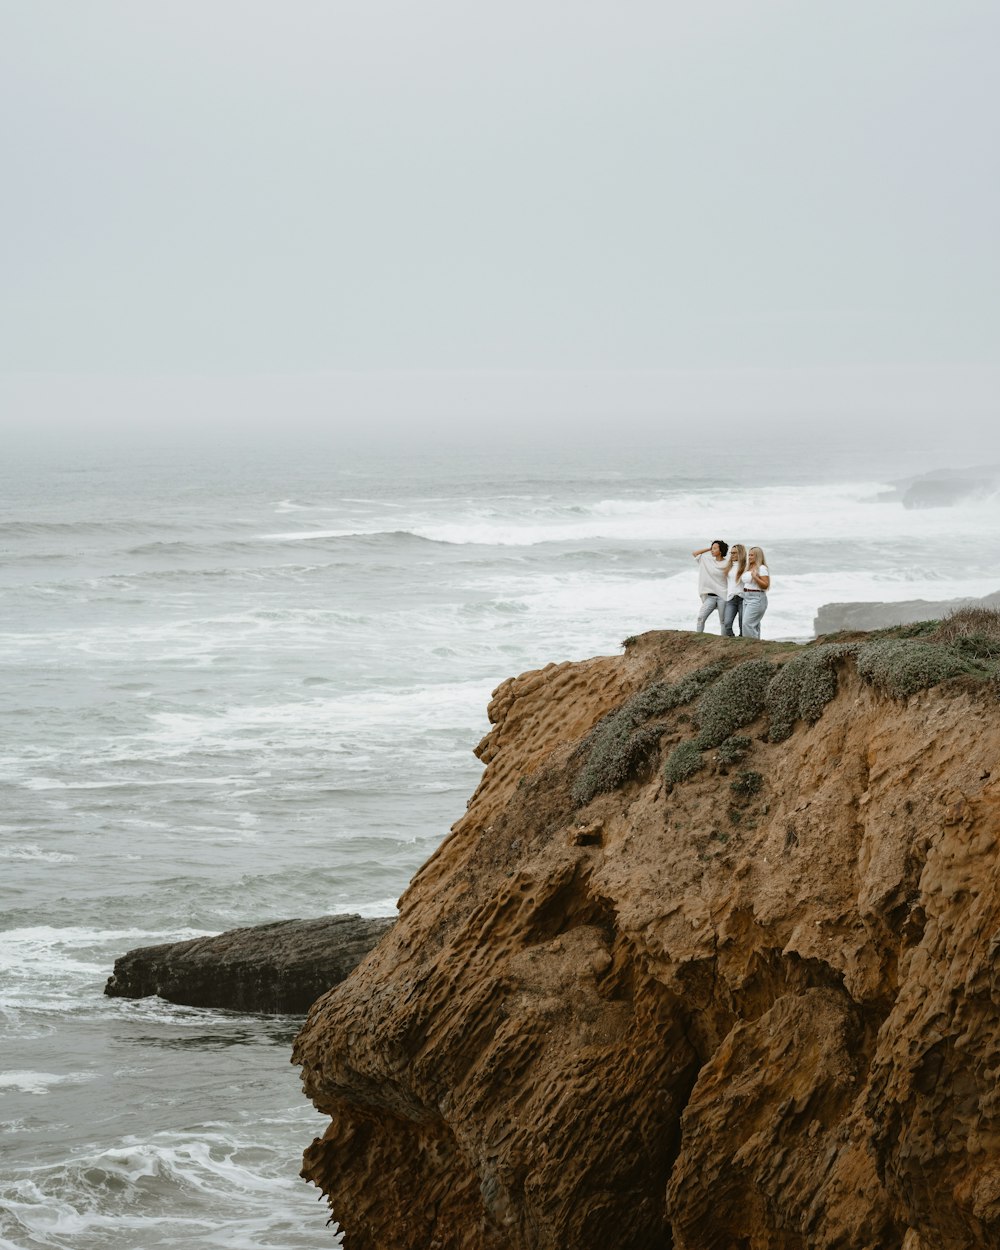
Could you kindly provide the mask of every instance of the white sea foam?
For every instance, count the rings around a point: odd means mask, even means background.
[[[320,1210],[287,1161],[275,1151],[238,1138],[231,1130],[219,1132],[206,1125],[194,1133],[163,1132],[146,1139],[131,1136],[110,1147],[83,1147],[64,1160],[18,1174],[0,1184],[0,1198],[8,1220],[41,1245],[76,1250],[97,1250],[101,1247],[174,1246],[197,1240],[238,1250],[334,1246]],[[284,1144],[290,1126],[302,1118],[291,1114],[274,1123]],[[223,1204],[227,1218],[220,1222],[219,1205]]]
[[[53,1086],[68,1084],[81,1084],[95,1079],[97,1074],[93,1072],[76,1072],[63,1074],[29,1071],[0,1072],[0,1092],[11,1089],[30,1094],[47,1094]]]
[[[381,918],[395,915],[398,901],[396,897],[384,897],[370,902],[346,905],[346,911],[367,918]]]
[[[311,541],[323,539],[368,536],[381,532],[377,527],[363,530],[347,529],[279,532],[261,535],[262,540],[269,541],[289,542],[294,541]]]
[[[709,532],[759,543],[865,541],[877,534],[881,540],[936,538],[944,527],[950,533],[976,539],[985,525],[996,524],[997,499],[972,499],[948,509],[905,509],[901,504],[880,499],[886,488],[881,482],[808,486],[716,484],[711,490],[684,493],[672,492],[655,499],[605,499],[569,509],[511,500],[506,508],[484,509],[476,504],[447,519],[425,514],[402,526],[398,511],[351,526],[262,534],[265,540],[287,542],[403,534],[452,545],[530,547],[541,544],[615,541],[655,543],[687,537],[693,542]]]
[[[173,930],[65,928],[38,925],[0,931],[0,1003],[6,1008],[22,1008],[38,1002],[48,1010],[62,1008],[74,1010],[81,1005],[80,992],[83,988],[103,985],[115,956],[135,947],[204,936],[211,931],[187,928]]]
[[[232,775],[224,775],[213,777],[198,777],[182,776],[147,778],[134,777],[125,779],[65,782],[57,779],[45,777],[36,777],[27,779],[21,783],[25,788],[39,791],[60,790],[112,790],[120,788],[194,786],[229,787],[249,781],[248,777]]]
[[[79,857],[75,855],[45,850],[34,844],[25,844],[17,846],[0,846],[0,859],[34,861],[49,863],[64,863],[73,862]]]
[[[168,755],[184,755],[191,752],[257,750],[260,735],[278,736],[283,749],[292,750],[299,744],[314,744],[317,732],[324,736],[328,749],[341,751],[345,757],[337,767],[358,767],[363,750],[370,750],[375,740],[388,743],[387,734],[445,731],[452,733],[457,726],[467,726],[470,735],[483,729],[485,706],[490,694],[491,681],[469,681],[428,686],[325,696],[314,696],[290,703],[267,705],[239,705],[211,714],[159,713],[153,718],[157,728],[150,734]]]

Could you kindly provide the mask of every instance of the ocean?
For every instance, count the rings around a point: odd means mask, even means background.
[[[882,497],[892,477],[937,466],[914,452],[859,456],[815,447],[719,450],[710,443],[629,453],[590,445],[570,454],[432,449],[397,455],[324,446],[102,447],[51,441],[9,450],[0,473],[0,649],[2,714],[0,844],[0,1247],[22,1250],[176,1250],[193,1245],[241,1250],[301,1250],[338,1244],[319,1194],[297,1177],[301,1151],[325,1123],[302,1098],[288,1055],[298,1021],[103,997],[114,958],[129,949],[287,917],[350,911],[383,916],[464,809],[481,771],[471,751],[486,731],[489,693],[506,676],[556,661],[618,652],[623,638],[653,628],[690,629],[698,609],[693,551],[718,537],[763,546],[773,579],[763,636],[806,640],[821,602],[977,596],[1000,588],[996,497],[922,512]]]

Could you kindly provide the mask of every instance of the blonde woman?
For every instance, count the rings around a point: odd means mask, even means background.
[[[738,618],[741,637],[743,633],[744,600],[742,593],[742,579],[747,563],[747,551],[743,544],[736,543],[732,545],[725,569],[727,580],[727,594],[724,608],[722,632],[724,636],[734,637],[733,624]]]
[[[760,623],[768,605],[767,592],[770,585],[770,577],[764,553],[760,547],[754,546],[749,549],[746,567],[740,579],[744,601],[742,632],[743,637],[760,638]]]

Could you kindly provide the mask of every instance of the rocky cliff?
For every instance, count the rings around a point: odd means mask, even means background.
[[[553,666],[503,683],[489,707],[493,729],[478,750],[488,768],[465,814],[401,899],[400,918],[363,965],[314,1006],[295,1047],[307,1093],[331,1124],[306,1152],[304,1174],[326,1192],[350,1250],[663,1250],[962,1250],[1000,1246],[1000,705],[995,671],[1000,643],[941,641],[919,634],[798,647],[671,632],[631,639],[624,656]]]

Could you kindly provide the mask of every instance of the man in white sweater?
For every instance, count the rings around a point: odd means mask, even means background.
[[[704,632],[706,621],[712,612],[718,612],[721,624],[724,617],[724,608],[727,596],[726,558],[728,551],[728,544],[722,540],[714,540],[710,547],[693,551],[692,556],[698,560],[699,567],[698,592],[702,601],[696,624],[696,632]]]

